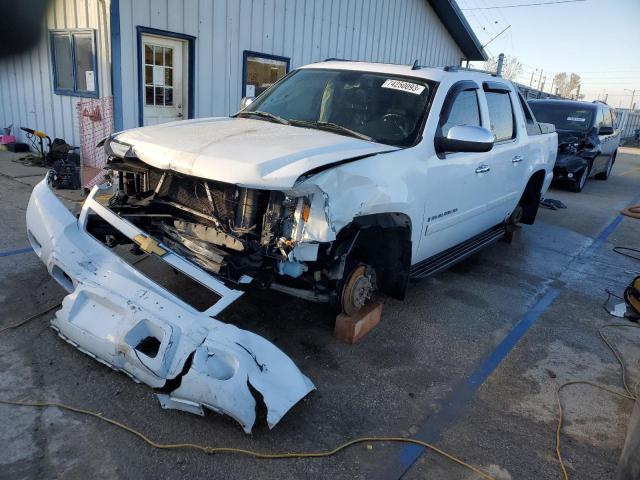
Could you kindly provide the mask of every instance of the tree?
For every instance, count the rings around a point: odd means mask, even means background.
[[[581,78],[577,73],[572,73],[568,76],[566,72],[555,74],[553,81],[554,87],[560,96],[566,98],[571,98],[575,94],[577,98],[583,98],[583,95],[578,95],[578,88],[581,82]]]
[[[502,77],[508,80],[514,80],[522,73],[523,67],[521,63],[517,58],[517,57],[506,55],[504,59],[502,71]],[[496,57],[492,57],[484,62],[483,66],[483,70],[490,72],[497,72],[497,64],[498,62]]]

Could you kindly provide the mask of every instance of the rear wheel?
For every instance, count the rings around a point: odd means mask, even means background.
[[[580,177],[573,182],[570,187],[571,191],[575,192],[577,193],[582,191],[586,183],[589,173],[589,169],[585,167],[580,174]]]

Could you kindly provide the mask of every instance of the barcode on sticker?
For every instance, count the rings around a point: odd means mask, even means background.
[[[382,85],[382,88],[388,88],[411,93],[419,95],[424,91],[425,87],[424,85],[403,81],[391,79],[387,79]]]
[[[587,119],[579,117],[578,117],[567,117],[567,119],[568,121],[583,122]]]

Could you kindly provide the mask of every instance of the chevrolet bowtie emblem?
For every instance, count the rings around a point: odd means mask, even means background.
[[[159,246],[158,242],[152,238],[140,234],[133,237],[133,241],[139,246],[141,250],[148,254],[154,254],[161,257],[167,253],[166,250]]]

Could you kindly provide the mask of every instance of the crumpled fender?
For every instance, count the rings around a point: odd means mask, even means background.
[[[254,425],[256,402],[249,385],[261,394],[267,409],[268,424],[271,429],[290,408],[316,387],[280,349],[260,336],[214,319],[214,315],[239,297],[242,293],[232,289],[162,245],[168,251],[161,259],[221,296],[219,301],[204,312],[200,312],[146,277],[90,235],[84,227],[89,209],[131,238],[144,233],[95,201],[96,187],[89,196],[78,220],[60,202],[44,180],[34,188],[27,211],[28,236],[34,250],[55,279],[69,292],[51,323],[62,338],[102,363],[154,388],[163,388],[165,392],[158,394],[161,405],[203,415],[205,408],[230,415],[249,433]],[[151,350],[141,346],[150,339],[155,342]]]
[[[588,161],[584,158],[578,155],[571,154],[569,155],[558,155],[556,159],[555,166],[559,168],[564,168],[568,172],[574,173],[582,170],[588,166]]]

